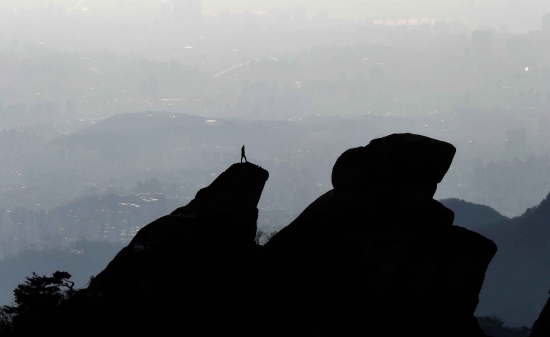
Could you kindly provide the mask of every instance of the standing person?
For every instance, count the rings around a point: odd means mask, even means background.
[[[241,151],[241,162],[242,164],[244,158],[245,162],[248,162],[245,154],[245,147],[243,144]]]

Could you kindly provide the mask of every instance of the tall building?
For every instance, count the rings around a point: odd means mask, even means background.
[[[292,9],[292,20],[296,22],[304,22],[308,20],[308,18],[307,11],[305,7],[296,7]]]
[[[194,25],[200,23],[202,15],[202,0],[173,0],[173,13],[175,17],[176,22],[180,22],[184,24]]]
[[[543,16],[542,21],[542,28],[543,32],[545,32],[550,33],[550,14],[547,14]]]
[[[493,37],[491,31],[480,30],[476,30],[472,32],[471,39],[471,48],[472,56],[478,59],[487,59],[491,58],[493,49]]]
[[[162,20],[167,21],[169,20],[171,16],[172,8],[171,4],[165,1],[165,2],[160,4],[159,9],[160,7],[160,16]]]
[[[516,129],[511,129],[507,130],[507,146],[510,148],[522,148],[526,145],[527,141],[527,132],[526,128],[514,128]]]

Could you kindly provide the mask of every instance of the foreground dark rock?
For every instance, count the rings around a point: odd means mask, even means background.
[[[455,150],[450,144],[415,135],[406,134],[390,136],[375,140],[365,147],[346,151],[335,164],[332,177],[334,188],[311,204],[296,220],[277,234],[265,247],[272,267],[270,278],[281,286],[275,297],[287,313],[289,325],[303,324],[316,328],[317,334],[366,333],[376,335],[399,336],[419,333],[424,336],[484,336],[473,316],[486,270],[497,249],[494,243],[480,235],[460,227],[453,226],[453,213],[432,198],[439,183],[450,166]]]
[[[208,187],[201,190],[191,203],[144,227],[136,236],[91,283],[88,289],[76,295],[49,321],[59,334],[63,327],[88,327],[91,333],[158,333],[176,331],[193,335],[204,335],[237,332],[242,335],[259,334],[301,334],[326,336],[360,334],[392,336],[418,335],[427,336],[484,336],[473,315],[487,268],[496,251],[495,244],[481,235],[453,225],[453,212],[432,199],[438,185],[451,165],[455,150],[451,144],[412,134],[398,134],[374,140],[367,146],[346,151],[335,164],[332,175],[334,189],[317,199],[292,223],[261,248],[254,243],[258,213],[257,205],[268,176],[268,172],[250,163],[233,165]]]
[[[542,311],[539,317],[535,322],[532,329],[531,337],[543,337],[550,336],[550,299],[549,299]]]
[[[87,326],[90,332],[99,333],[105,331],[128,334],[139,333],[173,333],[174,327],[188,332],[195,331],[205,335],[234,330],[235,327],[252,329],[253,298],[258,282],[258,248],[255,243],[256,225],[258,214],[257,204],[269,175],[267,171],[250,163],[232,165],[209,186],[200,190],[190,203],[142,228],[133,239],[91,283],[86,291],[78,294],[64,306],[58,318],[64,321],[58,325],[69,327]]]
[[[168,296],[173,290],[164,286],[168,280],[177,281],[180,286],[186,284],[205,284],[232,274],[240,275],[250,265],[249,260],[255,257],[255,238],[258,213],[257,204],[269,175],[267,171],[253,164],[247,163],[234,165],[224,172],[209,186],[200,190],[194,199],[186,206],[179,208],[169,215],[159,219],[141,229],[128,246],[121,251],[102,273],[97,276],[88,289],[91,293],[102,296],[140,295],[147,296]],[[175,278],[175,276],[185,278],[184,280]]]

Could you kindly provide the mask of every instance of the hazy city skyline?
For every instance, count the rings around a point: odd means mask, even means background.
[[[458,20],[470,26],[477,27],[491,27],[497,29],[504,26],[513,31],[524,32],[541,28],[541,16],[550,12],[550,2],[542,0],[521,1],[517,0],[453,0],[444,2],[432,0],[376,0],[320,1],[304,0],[292,1],[288,0],[278,1],[269,0],[261,1],[242,0],[236,1],[202,0],[202,15],[215,15],[226,11],[233,12],[249,11],[253,13],[301,7],[305,7],[310,14],[327,13],[332,17],[337,18],[394,19],[430,18],[451,21]],[[91,14],[120,14],[126,17],[150,17],[158,14],[159,8],[162,4],[171,4],[174,0],[137,0],[133,1],[89,0],[52,0],[48,1],[26,0],[4,0],[0,5],[0,9],[4,10],[45,8],[50,5],[62,5],[65,11],[73,13],[84,10]]]

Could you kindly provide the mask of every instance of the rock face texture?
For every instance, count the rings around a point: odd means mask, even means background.
[[[287,311],[289,325],[308,327],[315,334],[368,333],[391,336],[418,334],[425,336],[484,336],[473,315],[476,308],[486,269],[497,249],[491,241],[473,232],[453,225],[453,213],[432,198],[436,189],[451,164],[455,151],[453,145],[413,134],[396,134],[373,141],[365,147],[348,150],[337,161],[333,170],[332,179],[334,188],[311,204],[296,220],[277,234],[265,247],[266,257],[272,267],[268,278],[281,285],[275,297],[280,311]]]

